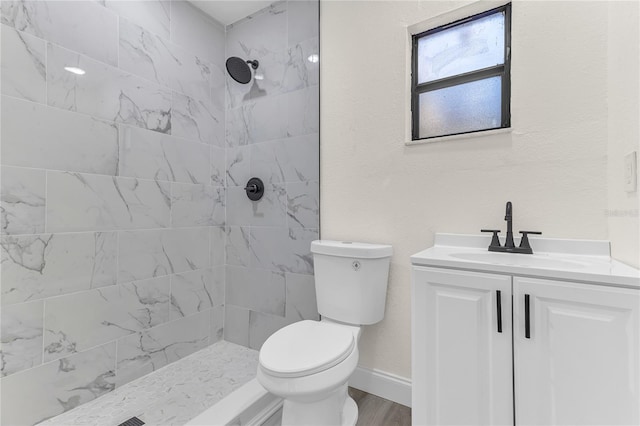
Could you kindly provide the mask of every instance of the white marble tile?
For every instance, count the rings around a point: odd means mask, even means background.
[[[285,317],[285,278],[284,273],[268,271],[257,269],[231,266],[227,266],[226,279],[226,299],[227,303],[233,305],[264,313]]]
[[[114,123],[101,120],[85,115],[46,106],[9,97],[3,95],[1,109],[2,127],[1,131],[2,143],[2,164],[58,170],[113,175],[117,174],[118,160],[118,132]]]
[[[43,423],[43,425],[116,425],[136,415],[148,424],[164,425],[173,424],[182,425],[216,403],[236,389],[255,377],[258,363],[258,352],[229,342],[221,341],[172,364],[163,369],[120,387],[102,397]]]
[[[212,286],[212,290],[213,306],[222,305],[225,303],[226,291],[225,287],[226,283],[226,265],[221,265],[212,268],[212,279],[213,277]]]
[[[113,390],[114,388],[116,341],[107,344],[6,377],[2,379],[2,409],[1,418],[2,424],[13,425],[34,424],[72,409],[82,404],[95,399]]]
[[[94,288],[112,285],[116,283],[117,237],[116,232],[97,233],[47,234],[23,236],[5,236],[0,240],[2,247],[2,264],[1,275],[2,301],[3,305],[39,299]]]
[[[225,64],[218,65],[214,64],[211,64],[211,77],[210,84],[211,88],[210,92],[211,96],[211,100],[216,109],[224,111],[226,107],[226,68]]]
[[[210,311],[205,311],[169,322],[154,328],[118,339],[117,370],[117,385],[121,385],[184,357],[207,346],[210,326]]]
[[[251,165],[251,175],[261,176],[264,181],[270,183],[306,181],[319,179],[319,136],[317,133],[251,145],[250,161]]]
[[[302,41],[288,48],[285,59],[285,66],[282,87],[282,91],[285,92],[293,91],[319,84],[319,39],[316,37]]]
[[[287,2],[287,10],[288,42],[290,46],[311,38],[318,37],[319,31],[319,0],[296,0]]]
[[[288,117],[288,126],[287,130],[288,136],[296,136],[317,133],[319,132],[319,86],[312,86],[305,89],[291,92],[286,95],[287,99]]]
[[[225,250],[226,252],[226,232],[224,227],[220,226],[210,227],[210,245],[211,265],[214,266],[224,265],[226,257]]]
[[[228,226],[226,228],[226,262],[228,265],[243,266],[250,266],[252,257],[251,255],[250,242],[250,227]]]
[[[104,64],[92,60],[86,57],[49,43],[47,51],[47,75],[48,105],[60,108],[80,112],[104,119],[115,121],[165,133],[171,133],[171,92],[149,81]],[[76,75],[64,70],[65,66],[74,66],[86,71],[85,75]]]
[[[292,323],[293,321],[287,318],[266,314],[260,312],[250,311],[249,324],[249,347],[256,350],[259,350],[268,337],[278,330]]]
[[[136,231],[124,231],[119,233],[118,266],[119,264],[118,282],[126,282],[193,270],[206,268],[210,266],[209,246],[209,233],[207,228],[185,228],[183,229]]]
[[[35,234],[45,232],[45,193],[46,185],[45,170],[29,169],[2,166],[0,172],[0,198],[1,230],[2,234]]]
[[[276,271],[291,272],[305,274],[313,274],[313,260],[310,251],[310,242],[318,238],[317,230],[296,228],[284,228],[256,227],[251,229],[250,245],[252,256],[251,266]]]
[[[227,146],[231,147],[284,138],[288,136],[287,128],[289,111],[287,105],[288,95],[281,95],[277,96],[270,96],[237,108],[228,109],[227,112],[226,140]],[[299,112],[300,117],[304,116],[304,110]]]
[[[192,52],[221,67],[224,65],[225,57],[225,30],[224,26],[215,21],[188,2],[183,0],[173,0],[171,3],[171,41]]]
[[[224,146],[225,119],[225,115],[224,111],[217,109],[210,100],[192,98],[173,91],[172,116],[172,134],[181,137],[191,140],[218,146],[220,147]]]
[[[161,228],[169,226],[171,201],[170,196],[170,184],[165,182],[73,173],[51,172],[47,173],[47,231],[54,232],[93,230]]]
[[[116,339],[169,321],[170,280],[168,276],[107,287],[52,298],[45,301],[44,336],[44,361],[48,362]]]
[[[211,268],[206,269],[177,274],[171,276],[171,309],[170,311],[171,319],[175,319],[187,316],[192,314],[210,309],[214,304],[212,293],[213,276]]]
[[[119,0],[105,0],[104,5],[120,16],[168,40],[170,35],[170,0],[144,0],[140,1],[132,0],[125,1]]]
[[[227,221],[229,225],[244,226],[248,225],[255,226],[286,226],[286,192],[283,184],[265,185],[264,197],[257,201],[253,201],[248,198],[243,187],[229,187],[227,190]]]
[[[31,101],[42,103],[46,103],[46,69],[45,65],[46,47],[45,41],[5,25],[1,25],[1,85],[2,93]]]
[[[66,47],[105,63],[116,66],[118,60],[117,17],[113,12],[102,7],[96,3],[88,1],[59,1],[3,0],[2,5],[2,23],[10,25],[17,29]]]
[[[0,312],[0,320],[1,332],[0,339],[1,343],[0,350],[0,372],[3,377],[20,371],[34,367],[42,363],[43,343],[43,300],[34,302],[22,303],[13,305],[3,306]]]
[[[250,311],[247,309],[235,306],[230,304],[226,304],[225,307],[224,332],[224,339],[227,341],[248,347],[249,343],[249,319]]]
[[[230,147],[226,149],[226,171],[227,183],[229,187],[244,187],[250,178],[254,176],[259,176],[265,182],[269,182],[265,174],[254,174],[251,165],[251,155],[253,151],[253,145],[240,146]]]
[[[317,229],[319,226],[319,182],[315,181],[308,181],[306,182],[294,182],[286,184],[287,200],[287,225],[292,228],[296,227]]]
[[[171,185],[172,195],[172,201],[171,222],[173,227],[212,226],[217,226],[224,225],[225,219],[225,192],[224,188],[205,185],[195,185],[189,184],[175,183]]]
[[[120,150],[118,171],[120,176],[190,183],[209,183],[210,165],[209,157],[211,146],[192,142],[148,130],[124,125],[120,125]]]
[[[120,23],[120,68],[124,70],[153,81],[181,93],[192,97],[210,99],[210,85],[212,70],[212,65],[205,60],[192,54],[170,43],[164,38],[159,37],[139,26],[121,18]]]
[[[223,187],[226,186],[226,172],[225,149],[214,146],[211,146],[210,158],[211,164],[211,172],[210,181],[211,185],[215,186],[219,186]]]
[[[303,275],[301,274],[285,273],[286,291],[286,318],[297,321],[302,320],[319,320],[315,288],[315,280],[313,275]]]
[[[220,305],[212,308],[211,313],[211,327],[210,331],[209,340],[210,344],[212,344],[221,341],[224,337],[224,305]]]

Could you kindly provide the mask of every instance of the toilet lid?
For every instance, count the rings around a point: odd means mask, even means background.
[[[323,322],[305,320],[290,325],[279,330],[269,337],[260,350],[259,361],[261,366],[268,374],[278,377],[296,377],[308,375],[323,371],[343,361],[352,351],[355,345],[354,336],[350,328]]]

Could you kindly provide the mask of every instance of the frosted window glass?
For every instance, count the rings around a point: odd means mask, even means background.
[[[454,134],[486,129],[497,128],[501,126],[501,77],[498,76],[445,88],[422,93],[419,96],[419,137],[423,138]]]
[[[497,65],[504,63],[504,49],[505,37],[504,30],[505,18],[504,13],[500,12],[454,27],[422,37],[418,41],[418,84]]]

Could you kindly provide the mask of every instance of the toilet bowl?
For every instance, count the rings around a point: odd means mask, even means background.
[[[257,379],[270,392],[284,399],[282,426],[323,426],[354,425],[358,417],[357,405],[347,394],[348,381],[357,366],[359,355],[358,347],[361,325],[377,323],[383,318],[390,257],[392,253],[392,247],[387,245],[319,240],[311,243],[311,250],[314,255],[316,291],[319,313],[323,316],[321,321],[304,320],[280,329],[267,339],[260,351]]]
[[[259,361],[258,380],[269,392],[284,398],[282,425],[354,425],[357,419],[357,407],[347,394],[348,379],[356,368],[359,356],[357,344],[360,332],[360,327],[338,324],[328,321],[306,321],[295,323],[276,332],[261,348]]]

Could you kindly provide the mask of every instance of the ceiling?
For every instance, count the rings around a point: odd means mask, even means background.
[[[233,23],[253,13],[270,5],[273,1],[255,0],[188,0],[195,6],[225,26]]]

